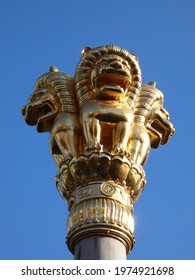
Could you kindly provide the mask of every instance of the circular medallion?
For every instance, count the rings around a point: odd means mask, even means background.
[[[101,193],[105,195],[110,197],[113,196],[116,191],[116,188],[112,185],[108,183],[103,183],[100,187],[100,189]]]

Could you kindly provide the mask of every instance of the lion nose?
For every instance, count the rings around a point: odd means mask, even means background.
[[[118,70],[119,69],[123,69],[123,64],[121,62],[117,61],[114,61],[110,63],[109,66],[113,68]]]

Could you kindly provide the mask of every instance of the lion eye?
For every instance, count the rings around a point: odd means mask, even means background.
[[[38,92],[40,93],[36,93],[32,95],[31,100],[32,101],[38,100],[40,97],[42,93]]]
[[[109,63],[107,59],[102,59],[98,64],[101,66],[108,65],[108,63]]]
[[[36,100],[40,98],[40,95],[35,96],[35,99],[33,100]]]
[[[36,94],[37,95],[32,96],[32,100],[30,101],[34,101],[38,99],[39,99],[40,95]]]

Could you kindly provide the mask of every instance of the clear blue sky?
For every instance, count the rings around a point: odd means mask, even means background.
[[[122,0],[77,1],[51,0],[3,0],[0,6],[0,26],[1,42],[0,46],[1,130],[1,165],[0,180],[1,184],[0,201],[0,259],[73,259],[65,244],[67,211],[67,207],[55,188],[54,179],[57,169],[49,152],[49,134],[38,134],[35,128],[26,125],[21,114],[20,109],[27,101],[37,77],[48,70],[49,65],[56,65],[60,70],[73,75],[83,47],[88,46],[94,47],[106,44],[117,44],[138,56],[143,74],[143,83],[157,80],[157,87],[162,90],[165,96],[165,106],[170,114],[171,120],[176,129],[176,133],[169,143],[151,152],[145,168],[147,179],[145,191],[135,207],[135,230],[136,244],[128,259],[195,259],[195,198],[194,163],[195,151],[194,147],[195,135],[194,116],[195,88],[194,84],[195,78],[195,1],[157,0],[140,1]]]

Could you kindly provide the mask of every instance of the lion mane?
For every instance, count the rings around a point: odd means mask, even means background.
[[[130,67],[131,77],[132,75],[132,80],[129,89],[128,95],[129,99],[128,101],[131,109],[133,109],[137,97],[141,89],[142,80],[141,77],[141,71],[139,66],[137,57],[133,54],[130,53],[124,49],[114,45],[109,45],[107,46],[102,46],[92,49],[88,48],[88,47],[83,50],[83,55],[81,59],[76,68],[75,77],[75,86],[77,98],[79,103],[79,107],[83,107],[81,106],[94,95],[90,94],[93,92],[93,87],[91,81],[91,76],[92,70],[95,66],[98,61],[103,57],[111,55],[116,55],[123,58],[127,62]]]

